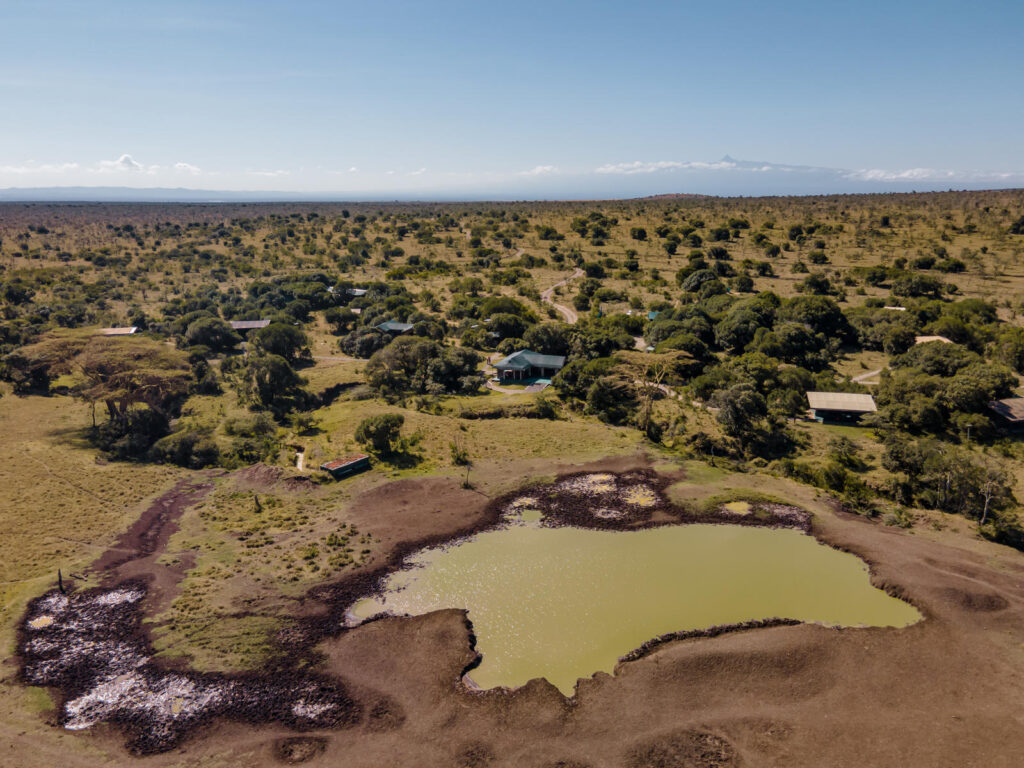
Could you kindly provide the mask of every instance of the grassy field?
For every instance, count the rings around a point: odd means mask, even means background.
[[[5,533],[0,539],[0,571],[2,582],[0,613],[0,639],[9,650],[13,642],[12,628],[28,599],[38,594],[55,581],[58,568],[66,575],[79,571],[107,547],[135,519],[148,500],[188,473],[176,467],[105,462],[84,442],[81,432],[91,423],[89,409],[69,398],[23,398],[8,396],[0,398],[0,416],[4,438],[0,447],[0,527]]]

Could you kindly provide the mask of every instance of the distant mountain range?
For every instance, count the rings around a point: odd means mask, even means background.
[[[1003,189],[1024,187],[1024,172],[959,171],[925,168],[896,169],[846,169],[733,159],[727,155],[717,161],[639,160],[608,163],[588,171],[564,171],[550,165],[544,174],[515,174],[499,181],[465,180],[457,186],[415,187],[324,192],[209,190],[182,188],[148,188],[107,186],[27,187],[0,189],[0,202],[227,203],[435,201],[440,202],[503,200],[598,200],[640,198],[647,199],[728,196],[817,195],[977,189]]]

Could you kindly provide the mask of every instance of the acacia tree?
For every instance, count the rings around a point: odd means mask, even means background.
[[[77,334],[55,334],[35,343],[22,347],[5,356],[3,360],[3,377],[12,383],[16,393],[23,394],[34,390],[45,392],[49,390],[53,378],[69,370],[69,363],[81,350],[88,341],[87,337]]]
[[[70,375],[75,381],[71,391],[91,404],[104,403],[111,421],[126,424],[131,408],[144,404],[164,418],[168,418],[173,405],[186,394],[192,380],[192,370],[185,355],[167,344],[145,337],[119,337],[89,336],[78,333],[54,335],[22,348],[5,360],[8,377],[15,381],[16,387],[31,383],[47,386],[57,376]]]
[[[652,418],[654,401],[661,396],[673,394],[668,385],[680,383],[682,368],[693,359],[688,353],[680,350],[673,350],[666,353],[655,354],[631,351],[620,351],[615,356],[616,364],[615,371],[621,378],[622,383],[631,388],[638,406],[636,416],[636,423],[639,429],[653,439],[660,430],[653,428]]]
[[[192,379],[192,372],[186,356],[168,345],[143,337],[136,339],[93,337],[71,363],[84,380],[76,389],[76,393],[90,402],[104,402],[112,421],[125,422],[132,406],[144,404],[165,418],[169,418],[171,406],[187,393]]]

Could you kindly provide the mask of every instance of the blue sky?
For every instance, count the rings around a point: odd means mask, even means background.
[[[1024,186],[1023,3],[1009,1],[709,2],[429,1],[158,2],[82,0],[0,0],[0,187],[87,185],[324,192],[370,197],[598,197],[680,192],[738,194]],[[725,154],[753,164],[722,162]]]

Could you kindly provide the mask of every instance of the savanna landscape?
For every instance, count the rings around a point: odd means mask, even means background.
[[[1024,191],[1012,190],[749,198],[672,195],[626,200],[526,203],[0,204],[0,596],[2,765],[250,765],[626,767],[653,766],[1015,766],[1024,743],[1019,703],[1024,673],[1024,444],[999,400],[1013,408],[1024,371]],[[603,666],[570,667],[562,684],[527,671],[501,685],[478,685],[497,643],[481,610],[456,603],[361,615],[358,606],[411,596],[408,582],[466,546],[509,531],[552,551],[551,569],[513,589],[510,611],[542,598],[553,601],[509,633],[529,635],[530,622],[613,599],[582,588],[614,547],[686,528],[763,543],[764,554],[724,555],[670,576],[681,555],[624,562],[621,624],[641,622],[629,607],[648,592],[652,637],[623,636]],[[832,616],[841,603],[826,576],[843,562],[853,592],[893,613]],[[874,407],[853,418],[812,411],[807,392],[870,396]],[[708,602],[707,621],[658,624],[659,607],[670,596]],[[781,543],[821,555],[820,570],[778,573]],[[526,349],[556,368],[508,375],[506,361]],[[543,566],[527,547],[509,561],[537,575]],[[349,475],[328,463],[354,456],[368,460]],[[615,620],[584,630],[567,624],[556,632],[602,635]],[[453,578],[483,582],[474,565]]]

